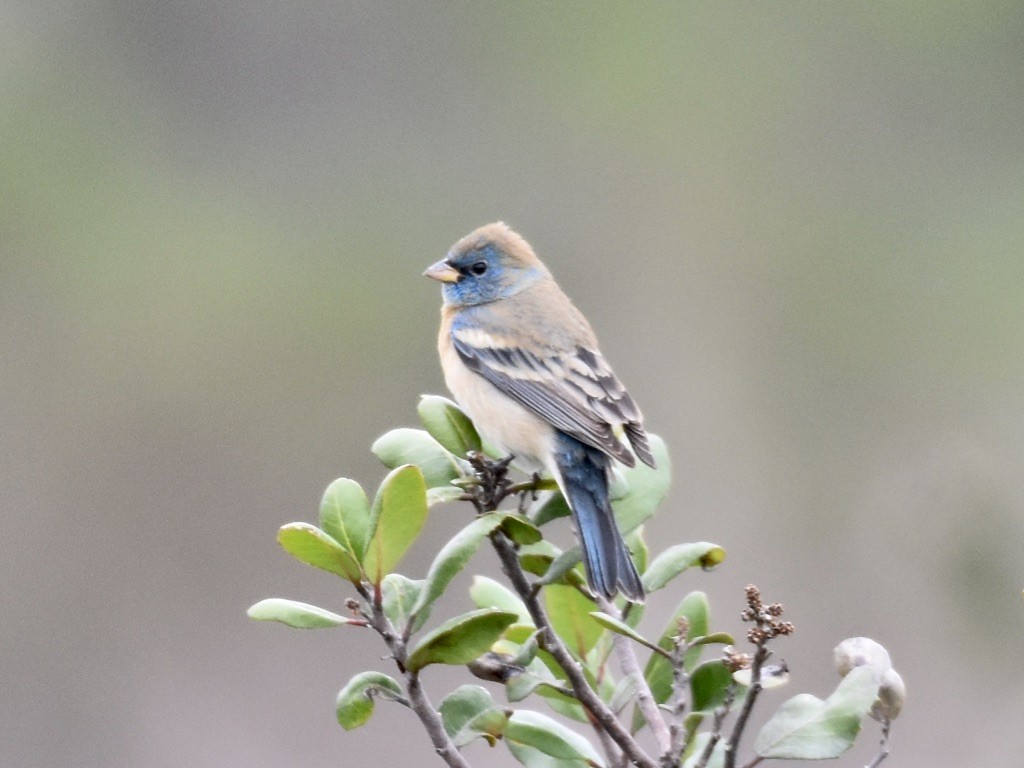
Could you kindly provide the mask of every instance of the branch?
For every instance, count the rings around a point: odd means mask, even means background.
[[[730,682],[723,704],[715,710],[714,716],[712,733],[696,765],[696,768],[706,768],[713,752],[717,744],[721,738],[721,726],[731,710],[735,695],[736,685],[734,682]]]
[[[611,768],[617,768],[625,763],[625,759],[622,752],[610,738],[608,734],[593,717],[588,711],[588,719],[599,741],[607,759],[607,765]]]
[[[730,735],[724,748],[724,768],[735,768],[735,762],[740,740],[756,700],[762,689],[760,678],[762,666],[771,653],[764,644],[760,644],[756,646],[751,666],[751,683]]]
[[[407,691],[409,696],[408,701],[404,701],[417,715],[424,727],[437,753],[447,764],[450,768],[472,768],[451,740],[444,728],[440,714],[432,705],[423,689],[418,673],[406,670],[407,647],[405,641],[383,611],[379,587],[371,594],[365,585],[359,584],[355,587],[371,609],[371,613],[364,616],[385,642],[396,664],[405,677]]]
[[[756,624],[747,632],[747,638],[756,646],[751,665],[751,682],[742,706],[724,750],[724,768],[734,768],[740,740],[756,700],[762,689],[761,674],[764,663],[772,653],[767,648],[768,642],[781,635],[791,635],[795,626],[790,622],[780,620],[783,613],[783,607],[780,603],[764,604],[759,589],[750,583],[746,588],[747,607],[741,614],[741,620]]]
[[[505,572],[517,594],[523,600],[534,623],[540,631],[538,637],[539,643],[554,659],[565,673],[577,699],[590,713],[594,719],[634,764],[643,768],[657,768],[657,764],[640,747],[637,742],[590,686],[581,668],[554,631],[538,599],[537,595],[521,567],[515,547],[511,541],[499,530],[492,535],[491,540]]]
[[[440,715],[428,699],[422,687],[418,672],[411,672],[406,675],[407,685],[412,707],[425,727],[437,753],[451,768],[472,768],[451,740],[445,730]]]
[[[685,640],[686,632],[685,619],[681,619],[670,660],[673,671],[671,695],[667,703],[672,719],[670,727],[670,748],[662,755],[662,763],[666,768],[678,766],[682,755],[687,745],[687,733],[684,724],[684,716],[689,679],[685,664],[685,654],[689,647]]]
[[[641,669],[633,647],[628,638],[618,634],[613,635],[613,645],[619,658],[622,674],[634,681],[637,703],[644,718],[650,726],[657,742],[659,751],[665,755],[671,750],[672,740],[669,729]],[[617,619],[621,619],[620,613],[612,601],[597,595],[597,603],[603,612]]]

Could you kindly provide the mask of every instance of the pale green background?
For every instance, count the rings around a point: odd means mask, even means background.
[[[413,423],[416,395],[443,389],[433,350],[439,291],[419,273],[472,227],[502,217],[526,234],[597,328],[606,353],[674,454],[674,493],[649,530],[657,545],[704,538],[726,546],[730,558],[715,574],[694,573],[651,601],[650,615],[664,614],[688,588],[709,591],[720,629],[738,632],[743,584],[755,580],[798,626],[777,648],[793,669],[793,686],[766,696],[761,716],[799,689],[825,695],[835,683],[830,648],[846,636],[866,633],[887,645],[910,690],[891,766],[1024,765],[1021,670],[1024,503],[1024,5],[1014,2],[675,4],[620,3],[65,2],[4,2],[0,27],[0,494],[0,765],[90,767],[439,765],[411,713],[394,707],[353,735],[333,724],[333,695],[354,671],[388,667],[367,632],[298,632],[247,621],[244,608],[271,594],[338,607],[346,593],[332,578],[291,561],[273,542],[279,524],[313,517],[322,488],[343,473],[374,485],[383,474],[367,447],[386,428]],[[403,571],[422,576],[433,551],[465,521],[459,511],[437,512]],[[868,762],[878,733],[872,723],[843,767]],[[476,745],[467,752],[479,765],[511,765],[507,752]],[[438,615],[468,606],[464,580]],[[435,700],[458,677],[426,675]],[[493,573],[490,554],[473,565]]]

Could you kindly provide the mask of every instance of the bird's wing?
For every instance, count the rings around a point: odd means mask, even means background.
[[[616,436],[613,427],[621,424],[637,456],[647,465],[655,465],[641,422],[637,406],[602,356],[597,350],[582,346],[569,350],[546,348],[539,355],[505,339],[477,330],[455,328],[451,334],[455,348],[464,363],[499,389],[558,429],[630,466],[635,464],[634,456]]]

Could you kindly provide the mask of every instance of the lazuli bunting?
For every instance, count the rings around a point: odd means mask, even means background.
[[[610,598],[620,591],[631,600],[643,600],[643,586],[614,518],[609,497],[609,475],[613,459],[634,467],[636,457],[653,468],[654,464],[638,408],[601,354],[589,323],[560,288],[528,243],[501,221],[481,227],[456,243],[444,259],[429,267],[424,274],[444,283],[439,348],[446,385],[489,443],[514,456],[517,464],[528,471],[547,472],[555,478],[571,509],[579,537],[589,585],[595,593]],[[624,435],[633,450],[628,449],[620,435]]]

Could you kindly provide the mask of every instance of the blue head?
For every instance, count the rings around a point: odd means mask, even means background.
[[[428,268],[424,274],[442,282],[444,299],[447,304],[457,306],[473,306],[509,297],[549,275],[526,241],[501,221],[479,228],[456,243],[445,258]]]

